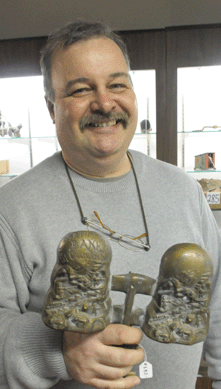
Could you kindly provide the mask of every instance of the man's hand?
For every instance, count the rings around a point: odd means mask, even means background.
[[[136,376],[127,376],[134,365],[143,361],[144,356],[144,352],[142,348],[132,349],[126,349],[122,347],[115,347],[114,345],[119,346],[126,344],[139,344],[142,337],[142,333],[140,329],[134,328],[119,324],[111,324],[102,331],[92,334],[82,334],[75,332],[71,332],[65,331],[63,335],[63,350],[64,358],[68,372],[74,378],[80,382],[100,389],[128,389],[140,383],[140,379]]]

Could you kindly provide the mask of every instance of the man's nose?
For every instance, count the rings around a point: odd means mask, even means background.
[[[93,97],[93,99],[91,102],[90,107],[92,112],[100,111],[105,113],[109,112],[115,108],[116,107],[116,103],[112,96],[107,92],[96,92]]]

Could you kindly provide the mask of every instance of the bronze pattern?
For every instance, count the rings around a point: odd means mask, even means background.
[[[88,333],[103,330],[110,322],[110,314],[111,303],[108,286],[110,277],[110,265],[112,254],[111,247],[108,241],[96,232],[90,231],[78,231],[66,235],[59,244],[58,249],[57,261],[53,270],[51,278],[51,286],[47,294],[42,316],[45,324],[50,327],[55,329],[73,331]]]
[[[196,244],[188,243],[177,244],[169,248],[164,254],[161,260],[159,276],[157,281],[145,275],[133,273],[112,276],[111,289],[126,293],[124,306],[112,306],[109,294],[110,266],[112,253],[110,243],[98,233],[91,231],[78,231],[66,235],[59,244],[57,260],[51,276],[51,286],[47,294],[42,315],[44,323],[48,326],[55,329],[89,333],[102,330],[111,322],[120,323],[127,325],[138,325],[148,337],[156,341],[166,343],[178,343],[186,345],[190,345],[204,340],[208,332],[209,324],[209,305],[211,294],[211,283],[213,271],[212,259],[206,251]],[[133,309],[134,298],[137,293],[151,295],[152,299],[146,310],[145,314],[141,308]]]
[[[203,341],[208,333],[209,323],[209,304],[211,292],[210,289],[213,270],[212,260],[208,253],[196,244],[185,243],[175,245],[168,249],[162,258],[158,280],[153,298],[151,302],[147,307],[145,320],[142,329],[147,336],[157,341],[167,343],[178,343],[188,345]]]

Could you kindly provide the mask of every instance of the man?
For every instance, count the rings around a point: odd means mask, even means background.
[[[44,77],[47,105],[52,119],[56,126],[57,134],[62,150],[18,178],[1,188],[0,220],[1,236],[1,327],[1,388],[19,389],[24,388],[84,388],[93,386],[99,389],[108,388],[130,388],[138,384],[143,388],[158,389],[193,389],[203,349],[211,368],[209,373],[214,380],[214,389],[221,388],[220,366],[221,350],[219,325],[220,295],[219,269],[220,265],[220,239],[219,232],[210,210],[197,183],[175,167],[149,158],[137,152],[127,151],[136,128],[137,120],[136,99],[129,74],[129,61],[124,45],[119,38],[100,23],[77,22],[68,25],[50,36],[46,47],[42,53],[41,65]],[[155,342],[142,333],[140,329],[146,307],[152,298],[141,294],[135,296],[133,313],[137,312],[135,328],[120,324],[110,324],[102,331],[91,334],[54,330],[45,326],[41,317],[45,296],[49,287],[51,274],[55,264],[57,247],[62,238],[72,231],[89,230],[100,219],[101,233],[110,238],[112,250],[111,275],[138,273],[157,279],[161,258],[165,251],[176,243],[190,242],[198,244],[207,250],[213,258],[214,277],[212,287],[210,331],[206,341],[187,346],[180,344],[167,344]],[[140,380],[138,369],[144,358],[144,350],[140,347],[133,349],[118,346],[141,343],[153,368],[153,377]],[[119,309],[124,304],[125,294],[119,291],[110,291],[112,305]],[[133,366],[136,375],[129,374]]]

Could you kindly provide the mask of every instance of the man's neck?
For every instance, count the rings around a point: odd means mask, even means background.
[[[126,153],[123,157],[118,159],[111,157],[107,158],[107,157],[103,158],[95,159],[94,158],[90,160],[89,159],[75,160],[72,158],[68,158],[62,151],[62,155],[66,163],[71,169],[77,173],[82,175],[88,178],[112,178],[121,176],[129,172],[132,166]]]

